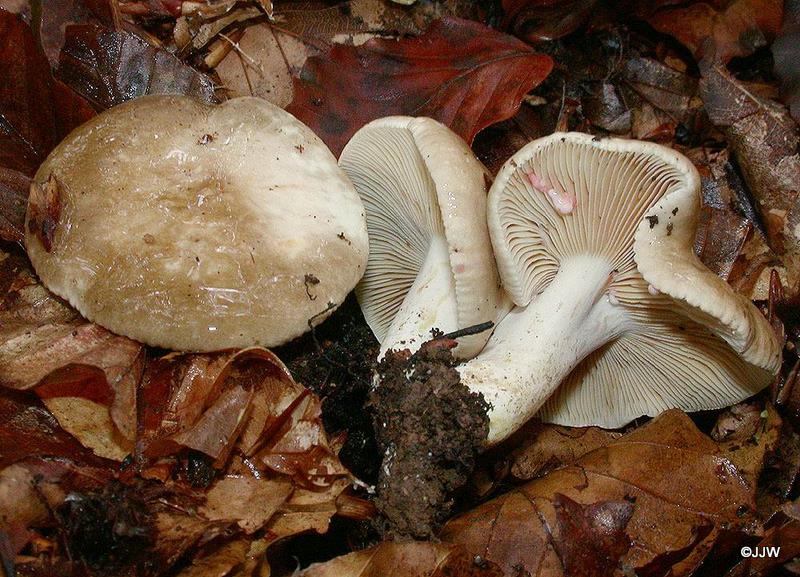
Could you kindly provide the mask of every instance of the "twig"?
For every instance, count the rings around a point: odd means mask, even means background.
[[[474,325],[448,333],[435,338],[434,340],[447,339],[452,340],[481,333],[492,328],[496,325],[493,321],[488,321],[486,322]]]

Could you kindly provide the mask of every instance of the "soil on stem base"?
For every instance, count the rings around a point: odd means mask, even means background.
[[[383,456],[377,487],[376,504],[382,515],[379,528],[385,535],[421,538],[430,538],[452,511],[454,492],[463,486],[474,467],[479,450],[488,433],[488,406],[482,396],[471,392],[460,381],[450,349],[455,346],[455,340],[435,339],[423,345],[417,353],[410,355],[408,350],[398,352],[389,351],[379,365],[380,385],[369,395],[376,437]]]

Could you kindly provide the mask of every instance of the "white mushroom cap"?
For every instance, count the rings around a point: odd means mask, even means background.
[[[639,416],[656,414],[673,406],[689,411],[722,407],[744,399],[767,385],[780,364],[780,347],[765,318],[747,301],[702,265],[691,250],[699,208],[699,177],[690,162],[677,152],[655,144],[619,139],[597,139],[585,134],[559,133],[534,141],[515,154],[501,170],[491,190],[489,200],[489,225],[499,269],[505,286],[518,307],[501,322],[482,354],[461,368],[462,380],[492,403],[490,442],[501,440],[541,408],[540,418],[568,425],[620,426]]]
[[[494,262],[485,217],[487,172],[463,140],[443,125],[429,118],[388,117],[371,122],[356,133],[342,152],[339,164],[351,178],[364,203],[370,240],[370,254],[366,272],[357,289],[357,295],[366,319],[382,346],[381,355],[389,348],[416,350],[428,338],[433,327],[448,332],[497,319],[507,309]],[[461,358],[469,358],[480,352],[490,332],[460,338],[454,353]]]
[[[309,128],[280,108],[257,98],[234,99],[213,107],[182,96],[146,96],[112,108],[73,131],[47,158],[34,178],[28,210],[26,244],[31,261],[45,285],[77,308],[84,316],[113,331],[151,345],[175,349],[203,351],[254,345],[275,346],[300,335],[335,309],[363,275],[369,245],[361,201],[329,150]]]

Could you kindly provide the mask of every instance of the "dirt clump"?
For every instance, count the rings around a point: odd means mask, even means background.
[[[146,493],[151,492],[152,487],[148,490],[143,482],[136,486],[126,486],[114,480],[101,491],[84,493],[78,492],[70,493],[57,511],[57,515],[64,530],[70,556],[100,574],[118,574],[146,557],[143,553],[153,544],[154,530],[152,517],[148,510]]]
[[[450,350],[456,342],[448,339],[435,339],[425,344],[417,353],[389,351],[378,366],[380,384],[370,395],[369,400],[377,441],[383,457],[378,479],[376,505],[382,516],[378,528],[384,535],[398,537],[430,538],[451,513],[454,503],[454,493],[463,486],[474,467],[479,450],[489,431],[488,405],[481,395],[470,392],[461,382]]]

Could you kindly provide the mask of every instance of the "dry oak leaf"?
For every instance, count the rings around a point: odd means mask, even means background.
[[[667,6],[650,14],[646,18],[647,22],[660,32],[673,36],[688,48],[699,59],[703,57],[713,42],[717,58],[726,63],[733,57],[749,55],[758,48],[768,45],[775,37],[780,29],[783,13],[783,3],[772,0],[729,0],[720,2],[699,2],[676,6]]]
[[[538,577],[551,576],[604,574],[625,566],[641,574],[661,574],[673,565],[672,576],[687,575],[706,558],[721,531],[757,532],[760,528],[756,520],[754,496],[756,481],[765,453],[775,442],[774,431],[780,421],[772,410],[767,424],[770,434],[761,435],[759,444],[717,444],[700,432],[683,412],[672,410],[606,446],[591,452],[570,466],[564,467],[484,504],[445,525],[442,540],[465,546],[469,552],[500,564],[507,576],[529,573]],[[564,507],[573,502],[580,505],[587,520],[582,522],[580,509]],[[580,534],[590,534],[593,526],[595,534],[588,543]],[[573,525],[583,527],[579,535],[569,527]],[[607,544],[600,550],[601,537]]]
[[[31,30],[18,16],[0,9],[0,166],[31,176],[47,155],[70,130],[89,119],[94,113],[89,105],[69,88],[53,79],[48,60],[39,48]]]
[[[336,45],[325,56],[310,58],[295,83],[295,98],[287,109],[313,129],[337,155],[355,131],[371,120],[388,115],[429,116],[445,124],[469,142],[485,127],[510,117],[518,110],[523,96],[542,81],[549,73],[553,64],[548,56],[537,54],[525,43],[476,22],[447,17],[433,23],[422,36],[398,41],[374,39],[359,47]]]
[[[389,575],[395,575],[399,577],[501,577],[503,574],[496,565],[468,554],[461,548],[439,543],[421,542],[410,542],[400,543],[387,541],[370,548],[345,555],[324,563],[314,564],[299,573],[297,577],[385,577]]]

